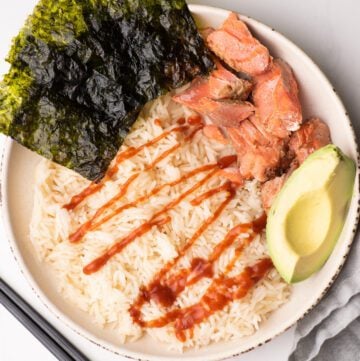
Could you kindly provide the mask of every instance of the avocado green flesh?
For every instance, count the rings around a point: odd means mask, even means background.
[[[329,257],[339,237],[345,221],[349,204],[353,191],[356,170],[354,162],[343,154],[340,149],[333,145],[328,145],[313,153],[288,179],[273,205],[269,213],[266,232],[269,251],[274,264],[281,275],[289,284],[304,280],[320,269]]]

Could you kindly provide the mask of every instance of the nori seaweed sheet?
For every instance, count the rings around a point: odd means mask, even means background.
[[[74,170],[90,180],[100,181],[145,103],[192,80],[195,76],[207,74],[213,67],[213,63],[184,0],[41,0],[19,34],[14,40],[8,59],[11,64],[10,70],[0,85],[0,130],[28,148],[58,163]]]

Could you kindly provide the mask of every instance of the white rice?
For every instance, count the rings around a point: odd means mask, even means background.
[[[214,177],[208,183],[169,212],[171,216],[171,222],[160,230],[156,227],[130,244],[119,254],[114,257],[97,273],[86,275],[82,272],[83,267],[96,258],[117,240],[150,218],[150,216],[205,175],[201,174],[176,187],[167,187],[156,196],[134,208],[130,208],[95,231],[88,233],[81,242],[72,245],[68,240],[68,236],[93,214],[96,210],[117,193],[119,186],[131,175],[142,169],[160,154],[183,138],[181,134],[173,133],[156,146],[146,148],[136,156],[122,163],[116,176],[101,191],[90,197],[70,213],[61,207],[90,183],[72,171],[46,160],[41,161],[36,170],[35,198],[30,231],[31,240],[39,257],[55,271],[60,294],[73,304],[89,314],[101,327],[113,329],[121,343],[133,341],[147,333],[157,340],[167,344],[170,349],[182,350],[189,347],[201,347],[213,342],[237,338],[255,333],[269,313],[281,306],[289,297],[290,289],[274,269],[243,299],[235,301],[194,328],[193,337],[188,337],[185,343],[178,342],[172,325],[157,329],[143,329],[134,323],[128,313],[129,307],[137,296],[140,286],[148,283],[165,262],[175,257],[180,246],[188,240],[204,220],[209,217],[224,198],[224,194],[219,194],[205,201],[199,207],[193,208],[188,201],[196,196],[225,182],[219,177]],[[209,140],[199,132],[191,142],[185,143],[180,150],[167,157],[153,171],[143,172],[131,186],[119,204],[128,203],[156,186],[176,179],[185,173],[199,166],[214,162],[221,156],[235,152],[231,148]],[[237,194],[219,218],[196,242],[177,267],[188,266],[192,256],[207,257],[216,244],[221,241],[229,230],[237,224],[247,222],[262,214],[257,181],[250,181],[237,190]],[[139,119],[123,145],[121,151],[130,146],[139,146],[159,135],[179,118],[190,115],[188,110],[172,102],[171,97],[167,95],[146,106]],[[246,266],[267,255],[263,235],[256,238],[236,263],[231,275],[237,274]],[[196,304],[212,280],[204,279],[188,288],[178,298],[174,307]],[[164,313],[163,309],[154,303],[143,306],[144,320],[150,320]],[[215,274],[224,269],[234,253],[233,245],[220,258],[215,265]],[[161,119],[162,126],[156,125],[156,118]]]

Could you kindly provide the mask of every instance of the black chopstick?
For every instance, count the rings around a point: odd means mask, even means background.
[[[4,281],[0,277],[0,303],[11,313],[60,361],[89,361],[89,359],[84,355],[35,310],[27,303]]]

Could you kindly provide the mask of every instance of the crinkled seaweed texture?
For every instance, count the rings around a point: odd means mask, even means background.
[[[58,163],[74,170],[90,180],[100,180],[145,103],[172,89],[187,83],[196,76],[206,74],[212,69],[213,63],[184,0],[41,0],[15,40],[8,58],[11,68],[0,85],[0,131],[10,136],[28,148]]]

